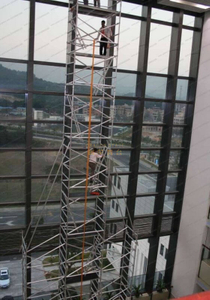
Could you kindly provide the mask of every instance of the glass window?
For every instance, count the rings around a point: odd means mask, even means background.
[[[164,10],[153,8],[152,9],[152,14],[151,18],[154,19],[168,22],[172,22],[173,14],[172,12]]]
[[[178,173],[171,173],[167,175],[166,191],[167,192],[173,192],[177,190],[177,185]]]
[[[124,13],[132,15],[141,16],[142,14],[142,6],[138,4],[130,3],[122,1],[122,5],[121,12]],[[120,4],[118,4],[117,7],[118,11],[120,8]]]
[[[118,68],[121,69],[133,70],[137,70],[138,61],[139,45],[141,22],[139,21],[126,18],[121,18],[120,31],[119,49],[118,62]],[[117,20],[118,22],[118,17]]]
[[[142,289],[144,289],[146,280],[146,275],[148,262],[149,250],[150,245],[148,239],[141,239],[137,241],[136,256],[135,264],[134,265],[134,275],[132,278],[132,284],[133,286],[137,286],[140,285]]]
[[[132,131],[132,126],[116,126],[115,124],[114,129],[114,133],[113,137],[112,142],[115,147],[122,147],[129,146],[131,145]]]
[[[49,175],[55,161],[57,154],[57,152],[51,151],[52,152],[48,152],[42,151],[43,152],[37,151],[33,151],[32,154],[32,174],[35,175]],[[61,154],[60,154],[54,166],[54,168],[52,172],[52,174],[56,174],[59,169],[61,161]],[[59,172],[60,174],[61,172],[61,168]]]
[[[1,94],[0,95],[0,120],[13,119],[24,119],[26,115],[26,110],[25,95],[23,94],[11,94],[5,93]]]
[[[136,74],[130,74],[118,72],[117,74],[116,91],[116,95],[120,96],[133,97],[135,96],[136,90]]]
[[[148,194],[156,192],[157,179],[157,175],[155,174],[149,174],[147,175],[138,175],[137,192],[135,193],[139,194],[148,193]]]
[[[49,194],[49,199],[50,200],[54,200],[58,201],[60,200],[61,184],[61,177],[57,178],[56,182],[54,184],[52,189],[52,186],[54,178],[52,176],[48,182],[48,180],[47,178],[37,179],[32,179],[32,200],[33,202],[37,202],[40,200],[46,201],[47,198]],[[40,199],[42,192],[43,192],[42,198]],[[50,195],[49,193],[50,189],[51,191]]]
[[[171,194],[167,195],[167,193],[164,198],[164,207],[163,212],[170,212],[174,211],[175,197],[175,195],[169,195]]]
[[[25,180],[17,179],[15,180],[1,180],[0,183],[0,201],[1,203],[16,202],[25,202]],[[10,214],[11,216],[11,211]]]
[[[112,204],[114,201],[114,205],[109,205],[109,207],[110,211],[107,211],[107,214],[108,218],[123,217],[125,216],[126,206],[126,200],[123,198],[117,198],[116,200],[112,200]],[[108,210],[108,207],[107,208]]]
[[[26,64],[9,62],[0,62],[0,88],[5,89],[11,89],[22,90],[26,88],[27,72],[27,66]]]
[[[168,73],[168,71],[169,55],[171,38],[171,33],[172,27],[168,26],[153,24],[151,24],[150,39],[149,48],[148,67],[147,71],[150,72],[166,74]]]
[[[130,100],[125,100],[121,99],[123,100],[116,100],[115,103],[115,108],[113,113],[114,115],[114,122],[133,122],[134,105],[134,101]]]
[[[136,198],[135,207],[135,216],[147,214],[151,214],[155,211],[154,210],[155,197],[151,196],[147,197],[138,197]]]
[[[161,145],[162,131],[162,127],[158,126],[143,126],[142,129],[142,136],[141,147],[160,147]]]
[[[130,151],[123,151],[119,149],[117,149],[110,152],[111,155],[109,156],[111,161],[110,164],[111,172],[119,174],[123,172],[125,172],[129,171],[130,155]],[[115,185],[116,187],[116,182]]]
[[[181,104],[178,103],[176,104],[175,105],[174,120],[174,124],[181,125],[185,123],[185,116],[186,106],[185,104]]]
[[[187,101],[188,86],[189,82],[188,80],[180,79],[178,79],[177,84],[176,96],[176,100],[180,100]]]
[[[38,123],[34,123],[32,129],[33,136],[32,137],[32,147],[35,148],[59,148],[62,142],[63,128],[62,124],[39,123]]]
[[[64,98],[63,96],[45,95],[38,95],[34,94],[33,97],[33,119],[36,120],[41,120],[58,121],[62,121],[63,119],[63,114]]]
[[[118,196],[127,195],[128,179],[128,175],[116,175],[116,183],[115,181],[115,177],[112,177],[111,191],[110,191],[112,196]]]
[[[164,114],[164,103],[162,102],[155,102],[145,101],[144,112],[144,117],[143,122],[146,123],[161,123],[163,122]]]
[[[195,23],[195,17],[193,16],[188,15],[184,14],[183,19],[183,25],[194,27]]]
[[[180,55],[179,68],[178,75],[181,76],[189,76],[190,66],[191,57],[192,47],[193,35],[193,31],[184,29],[182,31],[181,46]]]
[[[175,126],[172,130],[171,146],[172,147],[180,147],[182,146],[183,134],[183,128],[176,127]]]
[[[1,176],[8,175],[24,175],[25,173],[25,152],[10,152],[4,151],[6,152],[0,152],[0,174]]]
[[[167,78],[165,77],[159,77],[151,76],[147,76],[146,87],[145,97],[147,98],[164,99],[166,98],[166,92]]]
[[[52,204],[54,205],[46,205],[45,207],[42,205],[36,206],[32,206],[32,213],[31,211],[32,219],[32,223],[34,226],[38,224],[37,223],[40,225],[45,225],[50,223],[53,224],[54,223],[58,224],[60,220],[60,205]],[[43,191],[38,190],[33,192],[35,192],[34,199],[36,194],[37,196],[39,191],[41,195],[41,193]],[[58,195],[57,200],[60,200],[60,196]],[[38,186],[37,186],[38,188],[40,187]]]
[[[35,60],[57,62],[66,62],[66,51],[67,31],[68,9],[63,7],[55,6],[46,4],[36,3],[36,8],[35,31],[35,50],[34,57],[35,55]]]
[[[0,37],[1,44],[0,53],[0,57],[12,58],[19,59],[28,59],[28,45],[29,23],[29,2],[20,0],[12,1],[5,0],[1,0],[0,13],[1,26]]]
[[[54,92],[64,92],[65,80],[65,72],[66,72],[64,67],[47,66],[43,65],[34,65],[34,90]]]
[[[5,147],[20,148],[25,147],[25,125],[24,125],[20,123],[8,123],[2,122],[0,125],[0,147]]]
[[[25,226],[25,208],[23,203],[22,205],[5,207],[1,207],[1,229],[13,229],[16,227],[20,227]],[[14,254],[14,250],[20,249],[21,245],[22,234],[22,230],[16,231],[17,230],[7,231],[6,233],[1,231],[0,237],[1,249],[5,251],[8,255],[11,255],[11,250]],[[9,263],[7,257],[1,255],[0,269],[1,268],[6,266],[10,268],[10,274],[13,279],[13,276],[18,276],[15,278],[20,278],[20,276],[22,269],[21,259],[15,260],[15,268],[10,265],[14,263],[14,257]],[[21,295],[22,291],[21,292],[21,288],[18,283],[14,290],[10,290],[10,295],[14,295],[14,300],[16,295]],[[0,201],[1,202],[2,198]],[[11,202],[14,200],[10,201]]]
[[[168,169],[171,170],[176,170],[180,168],[180,159],[181,151],[170,151],[169,160],[169,165]]]
[[[160,151],[154,150],[145,150],[140,152],[140,156],[139,171],[153,171],[151,170],[157,171],[159,166],[159,163]]]
[[[158,282],[159,279],[162,282],[163,277],[164,278],[166,266],[166,262],[167,262],[164,256],[164,249],[167,248],[168,250],[169,246],[170,236],[162,236],[164,237],[160,237],[159,242],[158,249],[158,253],[156,263],[156,269],[154,281],[154,288],[155,290]]]

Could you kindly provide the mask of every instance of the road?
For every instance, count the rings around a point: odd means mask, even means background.
[[[5,208],[1,209],[0,214],[0,224],[1,228],[12,228],[16,226],[23,226],[25,222],[24,213],[24,208],[15,207],[13,208]],[[35,225],[42,211],[42,215],[44,219],[44,223],[42,224],[52,224],[59,223],[60,219],[60,205],[48,205],[43,211],[43,205],[42,207],[41,205],[37,210],[33,209],[32,215],[34,216],[34,220],[33,224]],[[80,203],[82,204],[75,204],[72,210],[71,216],[74,218],[74,221],[80,221],[84,220],[84,204]],[[87,219],[92,217],[92,215],[94,212],[93,201],[90,201],[92,202],[88,204],[87,213]],[[108,205],[107,209],[107,213],[108,215],[110,209]]]

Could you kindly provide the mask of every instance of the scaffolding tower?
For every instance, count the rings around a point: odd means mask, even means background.
[[[47,198],[43,200],[44,190],[37,205],[37,210],[42,212],[33,229],[31,224],[23,238],[22,248],[23,256],[23,293],[24,299],[37,299],[41,297],[47,297],[51,299],[105,299],[107,294],[110,299],[126,299],[131,293],[131,286],[136,250],[136,236],[134,230],[128,225],[129,213],[126,206],[126,199],[123,194],[119,198],[112,183],[111,172],[115,166],[112,157],[113,146],[112,142],[113,122],[115,111],[115,97],[118,55],[121,13],[121,0],[108,0],[106,7],[93,7],[77,0],[69,1],[68,14],[66,81],[64,105],[63,140],[56,160],[49,175],[47,184],[51,184]],[[45,238],[37,243],[36,238],[37,230],[51,194],[55,183],[59,177],[61,173],[60,229],[58,233],[50,237]],[[42,279],[33,277],[33,269],[42,271],[44,258],[53,255],[57,258],[59,267],[54,278]],[[93,173],[90,168],[90,154],[94,147],[99,149],[101,156]],[[118,218],[113,218],[109,197],[112,193],[119,207]],[[97,54],[100,49],[100,42],[97,37],[107,37],[104,42],[107,46],[107,55],[102,55]],[[53,170],[60,154],[62,154],[62,159],[53,182],[50,181]],[[100,24],[95,17],[99,17],[106,22],[105,29],[99,30]],[[43,253],[39,253],[46,246],[48,250]],[[34,258],[32,252],[38,253]],[[52,261],[51,266],[57,265]],[[92,22],[93,17],[96,21]],[[52,271],[48,272],[52,275]]]

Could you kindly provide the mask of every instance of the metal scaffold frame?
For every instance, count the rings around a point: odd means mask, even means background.
[[[111,156],[116,82],[121,12],[121,0],[108,0],[108,6],[104,8],[87,6],[82,4],[77,0],[72,0],[69,4],[67,47],[66,86],[65,90],[64,107],[63,139],[61,147],[51,171],[46,186],[49,182],[60,153],[62,156],[56,176],[51,184],[48,195],[43,204],[43,191],[36,209],[43,208],[29,239],[28,232],[32,230],[30,225],[23,239],[22,247],[23,257],[23,293],[24,299],[33,299],[50,295],[51,299],[78,299],[78,293],[80,299],[103,299],[105,294],[109,292],[109,299],[124,299],[131,294],[132,275],[135,262],[136,244],[136,236],[127,219],[129,215],[124,195],[119,198],[116,194],[114,184],[112,187],[111,172],[112,160]],[[41,217],[44,212],[54,185],[61,171],[60,232],[36,244],[36,234]],[[51,280],[39,279],[27,278],[27,270],[36,269],[41,271],[43,258],[55,252],[59,252],[59,270],[56,277]],[[106,30],[111,33],[107,38],[107,56],[95,54],[101,43],[94,38],[98,31],[83,18],[84,10],[86,15],[103,17],[106,21]],[[110,191],[115,194],[115,199],[119,206],[121,217],[117,220],[112,221],[110,214],[110,206],[108,198]],[[102,158],[98,162],[94,172],[89,172],[90,155],[94,143],[99,150]],[[32,253],[54,242],[58,244],[46,253],[39,255],[32,259]],[[78,221],[75,207],[80,208],[83,213],[82,220]],[[110,262],[107,256],[114,256],[114,261]],[[84,110],[88,115],[87,121],[84,118]],[[53,280],[57,280],[57,289]],[[121,272],[124,267],[127,272]],[[78,291],[75,296],[75,286]],[[100,32],[102,37],[106,33]],[[125,242],[124,236],[128,236]],[[109,247],[112,243],[115,247]],[[122,261],[127,262],[126,266]]]

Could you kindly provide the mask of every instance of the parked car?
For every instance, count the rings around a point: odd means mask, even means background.
[[[10,276],[9,269],[5,267],[6,268],[1,268],[0,271],[0,288],[8,288],[10,285]]]

